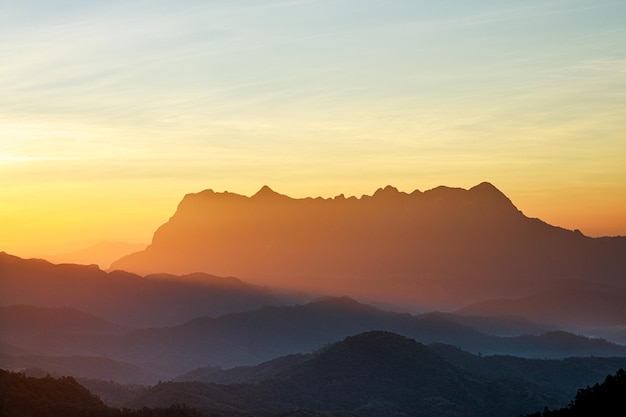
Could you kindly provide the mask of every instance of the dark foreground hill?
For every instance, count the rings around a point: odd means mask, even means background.
[[[626,372],[621,368],[616,374],[607,376],[602,384],[595,384],[594,386],[579,390],[575,398],[567,407],[555,410],[551,410],[547,408],[543,411],[528,415],[525,417],[594,417],[598,416],[609,417],[623,417],[626,413],[626,378]]]
[[[107,406],[71,377],[54,378],[49,376],[36,378],[0,370],[0,415],[4,417],[79,417],[260,417],[363,417],[375,415],[396,416],[432,416],[481,415],[518,416],[538,401],[545,400],[543,413],[537,412],[526,417],[623,416],[626,411],[623,400],[626,393],[626,373],[621,369],[614,375],[610,374],[603,382],[580,390],[566,408],[550,410],[551,396],[532,385],[511,378],[501,379],[468,378],[468,374],[448,364],[426,347],[396,336],[382,333],[369,333],[347,339],[316,354],[300,366],[286,368],[267,383],[252,385],[178,384],[160,384],[148,391],[148,397],[158,391],[162,404],[172,400],[166,396],[175,395],[176,405],[158,408],[115,409]],[[208,405],[200,411],[180,404],[180,400]],[[508,411],[521,397],[531,402],[512,411]],[[497,396],[505,393],[506,397],[485,399],[481,391]],[[256,407],[254,411],[237,411],[252,405]],[[292,408],[294,404],[306,404],[309,408]],[[359,411],[341,411],[342,407]],[[433,375],[434,369],[440,369],[441,373]],[[412,388],[412,383],[419,383],[420,387]],[[509,402],[501,408],[503,401]]]
[[[57,379],[49,377],[45,378],[37,378],[27,377],[21,374],[11,373],[0,369],[0,415],[8,417],[36,416],[45,417],[54,417],[62,415],[68,417],[91,415],[93,416],[106,415],[108,408],[97,398],[72,378],[68,377]]]
[[[589,319],[624,323],[626,299],[626,238],[589,238],[577,231],[565,230],[525,216],[505,195],[488,182],[466,189],[440,187],[424,192],[403,193],[389,186],[369,196],[345,198],[341,195],[333,199],[312,198],[296,199],[281,195],[265,187],[252,197],[209,191],[185,195],[174,215],[155,232],[152,243],[143,251],[126,256],[113,264],[113,268],[145,273],[160,271],[183,273],[198,271],[237,276],[249,281],[283,287],[307,288],[329,294],[346,294],[438,308],[457,308],[486,299],[515,298],[540,294],[546,291],[561,293],[577,292],[575,299],[590,285],[621,295],[617,301],[612,298],[605,298],[606,314],[589,314]],[[576,313],[585,317],[586,304],[578,304]]]
[[[161,383],[148,390],[130,405],[158,407],[168,405],[174,400],[199,409],[233,411],[313,409],[320,411],[342,411],[364,416],[512,416],[548,405],[559,404],[559,399],[543,393],[539,387],[520,379],[493,379],[481,378],[449,363],[431,349],[412,340],[388,332],[369,332],[349,338],[320,350],[304,361],[297,361],[272,377],[256,384],[224,385],[200,383]]]
[[[77,382],[74,378],[68,377],[54,378],[49,376],[42,378],[28,377],[23,374],[10,372],[0,369],[0,416],[5,417],[130,417],[201,417],[200,413],[188,408],[179,406],[172,406],[160,409],[151,409],[145,408],[137,410],[124,409],[122,410],[108,407],[98,398]]]

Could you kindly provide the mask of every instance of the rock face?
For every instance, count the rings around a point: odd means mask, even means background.
[[[218,193],[209,190],[185,196],[173,217],[156,231],[152,243],[143,251],[129,255],[113,263],[112,267],[142,274],[164,272],[181,274],[202,271],[220,275],[233,275],[251,282],[330,293],[341,293],[396,302],[419,303],[427,307],[452,307],[490,298],[532,295],[547,288],[595,285],[624,288],[626,272],[626,238],[592,238],[524,216],[503,193],[489,183],[482,183],[470,189],[440,187],[424,192],[403,193],[390,186],[377,190],[372,196],[294,199],[277,193],[266,186],[251,197],[226,192]]]

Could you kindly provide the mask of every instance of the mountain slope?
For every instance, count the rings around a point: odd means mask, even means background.
[[[505,380],[509,379],[525,381],[539,388],[544,393],[560,399],[564,402],[573,396],[581,386],[592,385],[602,380],[606,375],[626,366],[626,356],[618,357],[576,357],[561,359],[531,359],[506,355],[476,355],[450,345],[437,343],[428,345],[429,350],[434,352],[447,362],[475,376],[492,380]],[[202,368],[176,378],[180,382],[187,381],[210,382],[226,384],[256,383],[284,377],[311,360],[317,353],[303,355],[291,355],[282,357],[254,366],[237,367],[229,369],[220,369],[212,367]],[[317,372],[305,367],[306,372]]]
[[[38,368],[48,373],[79,378],[86,378],[99,379],[126,384],[154,384],[162,377],[136,365],[104,357],[74,355],[70,356],[24,355],[11,355],[0,353],[0,368],[18,370]]]
[[[201,417],[201,414],[194,410],[176,405],[162,409],[150,409],[144,408],[140,410],[118,409],[108,407],[97,397],[71,377],[54,378],[50,376],[39,378],[11,372],[0,369],[0,416],[7,417],[30,417],[34,416],[43,417],[143,417]]]
[[[121,326],[109,322],[93,315],[71,308],[50,308],[20,305],[0,307],[0,340],[10,343],[21,343],[24,339],[28,339],[29,343],[33,343],[34,339],[41,338],[53,333],[60,336],[67,337],[74,335],[105,335],[118,334],[128,330]]]
[[[207,365],[226,367],[256,364],[293,353],[306,353],[348,336],[367,331],[382,330],[393,332],[426,343],[442,342],[458,346],[475,353],[492,354],[516,354],[527,357],[550,358],[561,358],[574,355],[591,356],[607,356],[626,355],[626,347],[609,343],[600,339],[591,339],[566,333],[549,333],[533,336],[497,337],[485,334],[438,314],[427,314],[416,316],[381,311],[345,298],[323,300],[302,305],[286,307],[266,307],[256,311],[194,320],[183,325],[166,328],[137,330],[118,339],[115,350],[101,353],[150,368],[166,374],[179,374]]]
[[[158,375],[171,378],[207,365],[225,367],[253,365],[282,356],[297,353],[306,353],[351,335],[372,330],[391,331],[427,344],[438,342],[456,345],[470,352],[488,354],[514,354],[526,357],[557,358],[576,355],[585,356],[605,356],[626,355],[626,347],[612,344],[600,339],[593,339],[562,332],[551,332],[533,336],[498,337],[483,333],[456,321],[455,315],[436,313],[414,315],[382,311],[345,297],[322,299],[302,305],[265,307],[252,311],[195,319],[180,325],[156,328],[128,329],[124,331],[99,332],[96,325],[88,332],[77,333],[71,323],[87,318],[100,324],[99,319],[68,309],[25,308],[32,317],[41,316],[41,323],[50,323],[45,314],[53,317],[57,314],[69,317],[67,326],[21,326],[19,320],[5,327],[0,340],[14,357],[57,356],[105,357],[132,364]],[[91,378],[104,375],[90,374]],[[37,362],[37,366],[46,367]],[[14,314],[13,318],[22,316]]]
[[[145,249],[146,245],[140,244],[134,244],[122,242],[100,242],[85,248],[71,252],[46,256],[46,259],[55,263],[69,263],[89,265],[94,264],[98,265],[101,269],[107,269],[111,264],[114,261],[125,255]]]
[[[148,390],[130,405],[137,406],[165,406],[174,398],[183,403],[199,408],[223,410],[247,410],[270,409],[279,410],[305,409],[352,412],[362,416],[375,416],[383,414],[389,416],[482,416],[511,415],[533,409],[538,404],[554,404],[557,400],[540,394],[536,387],[519,380],[503,382],[477,378],[447,362],[423,345],[395,334],[383,332],[369,332],[351,337],[315,353],[306,361],[296,364],[270,379],[254,385],[224,385],[193,383],[162,383]]]
[[[441,308],[460,307],[483,299],[530,295],[559,284],[583,281],[623,288],[626,271],[626,238],[590,238],[576,232],[554,227],[523,215],[506,196],[489,183],[482,183],[468,190],[442,187],[424,192],[417,191],[407,194],[390,187],[380,189],[371,196],[327,199],[317,198],[294,199],[274,192],[266,186],[252,197],[209,191],[186,195],[172,218],[156,231],[151,245],[143,251],[121,258],[112,267],[143,273],[158,271],[181,273],[199,271],[238,276],[250,281],[280,286],[351,295]]]
[[[514,297],[503,299],[493,299],[485,300],[466,306],[458,313],[489,316],[501,316],[518,314],[522,311],[526,318],[534,320],[541,320],[549,317],[552,323],[578,326],[580,328],[600,323],[606,326],[623,327],[625,318],[626,288],[615,286],[602,285],[597,282],[576,282],[567,284],[559,283],[548,289],[521,297]]]
[[[533,359],[504,355],[494,355],[488,356],[471,354],[451,345],[433,344],[428,346],[447,361],[473,374],[488,378],[516,378],[525,380],[540,387],[545,392],[558,397],[565,401],[573,396],[581,386],[592,385],[603,380],[605,376],[626,365],[626,356],[614,357],[570,357],[562,359]]]
[[[579,390],[575,398],[567,407],[556,410],[544,409],[543,413],[537,412],[525,417],[593,417],[597,416],[610,417],[621,417],[626,415],[626,403],[623,401],[626,396],[626,373],[624,369],[620,369],[613,375],[608,375],[603,382]]]
[[[93,314],[113,322],[131,326],[161,326],[181,323],[199,316],[223,314],[238,311],[252,310],[264,305],[281,304],[280,299],[267,288],[248,284],[231,277],[218,277],[206,274],[193,274],[181,276],[158,274],[144,277],[123,271],[104,272],[94,265],[54,264],[38,259],[24,259],[0,252],[0,306],[21,304],[42,307],[69,307]]]
[[[113,414],[101,401],[73,379],[68,377],[59,379],[49,378],[34,378],[4,371],[0,369],[0,392],[2,392],[2,401],[0,401],[0,416],[14,416],[18,417],[35,415],[42,416],[65,416],[69,417],[90,415],[94,416],[99,415],[105,416]]]

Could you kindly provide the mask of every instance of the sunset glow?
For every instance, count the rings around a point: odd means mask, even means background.
[[[266,183],[279,193],[297,197],[371,194],[388,183],[403,191],[427,190],[440,185],[468,188],[487,180],[499,188],[528,216],[593,236],[626,234],[626,3],[622,1],[396,1],[128,1],[90,2],[7,1],[0,4],[0,249],[21,256],[45,256],[86,247],[102,240],[149,244],[153,232],[173,215],[183,195],[209,189],[252,195]]]

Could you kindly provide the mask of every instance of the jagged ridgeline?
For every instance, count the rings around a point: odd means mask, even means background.
[[[378,190],[372,196],[298,199],[279,194],[266,187],[251,197],[209,190],[185,196],[174,215],[156,231],[152,243],[143,251],[132,254],[113,263],[112,267],[144,274],[155,272],[187,273],[201,271],[224,276],[236,276],[248,282],[397,301],[433,307],[460,307],[487,298],[514,297],[542,294],[549,290],[553,294],[589,293],[589,288],[616,287],[623,293],[626,270],[626,238],[589,238],[577,231],[565,230],[525,216],[503,193],[489,183],[482,183],[470,189],[440,187],[424,192],[403,193],[390,186]]]

